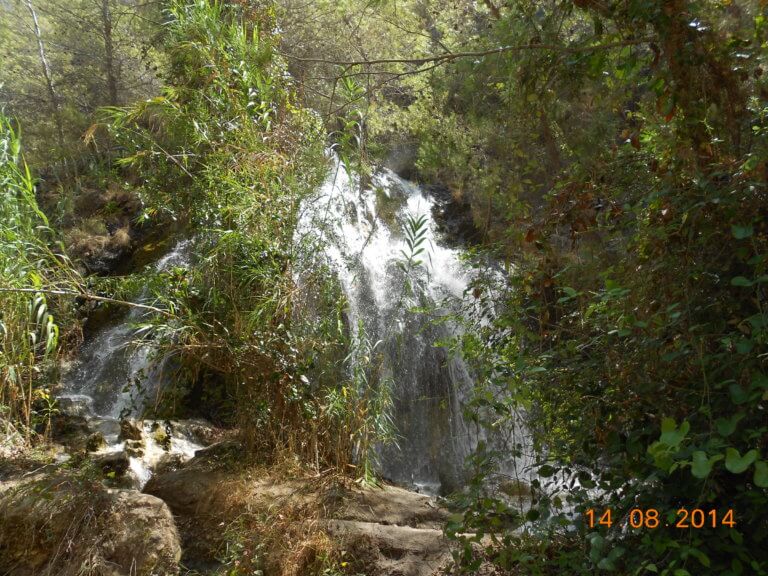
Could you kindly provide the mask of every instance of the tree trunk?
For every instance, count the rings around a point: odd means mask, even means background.
[[[112,24],[109,0],[102,0],[102,15],[103,33],[105,49],[105,71],[107,83],[108,97],[108,103],[113,106],[118,105],[118,80],[115,73],[114,58],[114,50],[112,34]]]
[[[64,150],[64,137],[59,98],[54,86],[50,66],[47,59],[43,39],[36,12],[34,8],[31,0],[25,0],[25,4],[31,16],[33,23],[33,28],[37,43],[39,56],[43,73],[45,79],[52,112],[57,131],[58,143],[60,150]]]

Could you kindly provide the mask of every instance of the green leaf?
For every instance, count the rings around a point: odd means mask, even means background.
[[[715,462],[722,458],[721,454],[710,458],[707,455],[705,451],[696,451],[693,453],[691,470],[693,476],[699,479],[704,479],[709,475]]]
[[[731,227],[731,231],[734,238],[739,239],[744,239],[750,237],[754,234],[753,226],[750,224],[745,226],[740,226],[734,225]]]
[[[756,462],[755,461],[754,484],[761,488],[768,488],[768,462],[761,460]]]
[[[592,532],[587,537],[590,544],[590,549],[589,556],[592,562],[597,563],[603,554],[603,551],[606,545],[606,541],[604,537],[596,532]]]
[[[742,276],[738,276],[731,279],[731,285],[735,286],[744,287],[751,287],[754,282]]]
[[[749,394],[738,384],[734,383],[729,386],[729,390],[731,398],[734,404],[738,405],[743,404],[749,400]]]
[[[760,372],[757,372],[752,375],[751,383],[754,388],[759,388],[768,389],[768,376]]]
[[[604,558],[599,561],[597,565],[598,569],[604,570],[611,571],[615,570],[615,564],[608,558]]]
[[[538,472],[539,476],[546,477],[551,477],[556,472],[555,468],[549,465],[544,465],[539,468]]]
[[[727,470],[735,474],[740,474],[747,470],[752,463],[757,459],[757,450],[751,450],[743,456],[740,455],[739,451],[734,448],[728,448],[726,451],[725,465]]]
[[[719,434],[724,437],[727,437],[734,433],[739,421],[744,418],[744,413],[737,413],[729,419],[719,418],[715,421],[715,425],[717,429]]]
[[[668,446],[661,442],[655,442],[649,446],[647,450],[654,460],[654,465],[663,470],[668,472],[675,463],[670,454]]]
[[[735,346],[736,350],[739,354],[747,354],[752,351],[754,347],[754,343],[751,339],[743,338],[737,342]]]
[[[677,447],[684,439],[690,428],[690,423],[685,419],[678,428],[674,419],[670,418],[664,418],[662,422],[662,433],[659,441],[671,447]]]

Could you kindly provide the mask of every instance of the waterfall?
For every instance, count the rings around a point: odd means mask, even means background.
[[[114,325],[95,334],[82,348],[74,366],[65,373],[63,380],[63,394],[59,397],[68,400],[75,400],[88,404],[94,415],[111,419],[142,412],[144,396],[141,392],[155,386],[160,375],[150,369],[149,357],[151,350],[150,345],[134,346],[135,326],[147,313],[142,308],[131,308],[126,317]],[[190,240],[182,240],[168,253],[154,264],[155,271],[165,271],[175,267],[184,267],[189,263]],[[144,300],[148,295],[145,290],[138,299]]]
[[[421,188],[388,170],[380,170],[364,190],[337,162],[324,186],[302,203],[295,238],[297,250],[304,259],[299,268],[326,266],[337,276],[347,302],[347,323],[354,335],[361,325],[368,340],[380,342],[384,358],[384,379],[391,383],[394,402],[393,418],[398,437],[397,446],[384,446],[380,449],[381,473],[385,478],[431,491],[451,491],[463,483],[464,462],[482,434],[463,419],[462,405],[474,384],[471,371],[460,357],[448,353],[439,343],[456,335],[457,328],[446,317],[460,313],[473,272],[462,263],[462,250],[447,245],[440,236],[433,212],[435,200]],[[402,265],[409,252],[404,226],[409,217],[424,220],[425,253],[420,256],[422,262],[406,273]]]
[[[145,317],[147,311],[134,307],[118,322],[97,332],[86,342],[74,364],[64,374],[62,380],[62,393],[57,397],[61,410],[70,416],[86,418],[92,429],[102,434],[107,445],[96,453],[106,455],[125,451],[128,456],[130,470],[135,487],[142,488],[149,479],[155,466],[170,455],[174,455],[182,461],[190,459],[201,446],[196,443],[193,436],[187,433],[186,423],[176,423],[172,428],[166,423],[143,421],[135,424],[137,432],[141,437],[141,449],[132,451],[127,449],[127,442],[121,436],[119,419],[129,417],[141,417],[147,393],[161,385],[163,362],[155,367],[151,361],[152,343],[135,345],[135,325]],[[191,251],[191,240],[182,240],[169,252],[155,263],[154,268],[159,272],[188,265]],[[156,430],[163,427],[170,432],[165,442],[159,441]],[[139,296],[138,301],[146,300],[149,295],[146,289]]]
[[[387,479],[428,492],[449,492],[461,487],[465,480],[465,460],[483,437],[483,430],[465,420],[462,409],[474,386],[472,371],[458,354],[452,354],[441,344],[459,335],[459,324],[450,320],[475,303],[467,291],[475,272],[462,261],[463,250],[444,241],[434,216],[436,200],[422,188],[385,169],[378,172],[364,189],[337,162],[325,184],[301,203],[295,237],[297,281],[301,287],[302,271],[331,270],[346,299],[346,324],[353,339],[363,332],[367,340],[377,343],[382,359],[380,381],[391,387],[397,444],[378,447],[380,474]],[[76,365],[65,374],[62,398],[107,429],[108,450],[122,450],[114,424],[120,417],[141,413],[147,392],[154,390],[162,376],[150,361],[151,344],[134,346],[135,326],[146,312],[134,307],[123,320],[95,334],[83,347]],[[422,221],[423,252],[409,269],[405,264],[411,251],[404,228],[409,219]],[[154,265],[157,271],[188,265],[191,243],[183,240]],[[131,466],[143,484],[149,476],[148,464],[132,459]],[[195,447],[184,443],[184,438],[174,437],[175,446],[188,457]],[[149,446],[147,453],[157,456],[160,452]]]

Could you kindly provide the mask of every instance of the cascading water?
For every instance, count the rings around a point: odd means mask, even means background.
[[[148,373],[150,346],[136,347],[132,345],[135,338],[135,325],[147,312],[140,308],[132,308],[125,319],[95,335],[82,349],[76,364],[65,376],[63,386],[65,392],[62,397],[72,399],[80,399],[90,404],[95,415],[102,417],[117,418],[141,411],[143,398],[138,392],[143,386],[152,382],[158,375]],[[190,240],[182,240],[155,264],[156,271],[164,271],[176,267],[183,267],[188,264]],[[147,297],[144,292],[138,300]]]
[[[162,377],[162,363],[156,368],[150,362],[151,344],[134,345],[136,325],[147,312],[135,306],[121,321],[96,333],[83,347],[73,366],[65,372],[62,382],[63,391],[59,396],[60,407],[71,415],[85,417],[94,429],[102,434],[106,443],[102,453],[116,453],[126,449],[125,439],[121,437],[120,419],[140,415],[148,392],[157,388]],[[183,434],[173,429],[163,447],[156,432],[161,423],[146,421],[138,424],[143,444],[141,451],[130,456],[130,466],[136,483],[140,488],[149,480],[151,469],[166,454],[174,454],[183,459],[191,458],[200,446]],[[159,272],[188,265],[191,245],[190,240],[182,240],[155,264],[155,270]],[[146,299],[147,293],[143,292],[138,301]]]
[[[461,261],[461,250],[447,246],[441,241],[433,215],[434,199],[417,186],[384,169],[374,177],[371,186],[362,190],[339,163],[321,190],[303,203],[295,238],[299,252],[311,255],[299,268],[305,269],[320,264],[329,265],[337,276],[348,303],[346,320],[354,334],[361,326],[370,342],[379,341],[384,357],[383,380],[391,383],[394,402],[394,422],[398,436],[398,446],[384,446],[380,452],[382,475],[394,481],[409,484],[431,491],[449,491],[461,486],[465,459],[480,438],[481,432],[463,419],[462,404],[473,384],[471,372],[461,358],[447,353],[438,343],[454,336],[456,328],[444,318],[460,311],[472,273]],[[415,219],[423,217],[424,253],[418,257],[423,261],[411,270],[404,265],[411,250],[403,230],[409,216]],[[415,305],[428,313],[417,313],[410,311]]]

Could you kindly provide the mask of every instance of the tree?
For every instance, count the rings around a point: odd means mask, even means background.
[[[50,158],[63,153],[76,156],[84,151],[80,137],[95,119],[94,115],[99,108],[148,97],[158,90],[157,70],[163,58],[153,44],[160,30],[160,5],[156,2],[121,2],[117,0],[78,0],[74,2],[50,0],[22,0],[24,4],[12,3],[0,7],[4,14],[3,25],[7,33],[0,45],[3,61],[0,71],[0,95],[10,112],[24,119],[28,156]],[[53,155],[50,146],[51,141],[58,143],[58,151]],[[41,101],[45,101],[48,113],[41,115]],[[33,67],[31,62],[33,50],[39,63]]]
[[[102,21],[105,52],[104,65],[109,97],[108,103],[115,107],[118,103],[118,80],[115,74],[114,51],[112,32],[112,19],[109,0],[102,0]]]
[[[25,4],[30,14],[33,24],[33,30],[38,49],[39,58],[42,71],[49,97],[51,110],[56,126],[58,138],[59,149],[63,151],[64,145],[64,137],[59,98],[54,85],[51,69],[46,56],[46,51],[37,15],[34,8],[31,0],[25,0]]]

